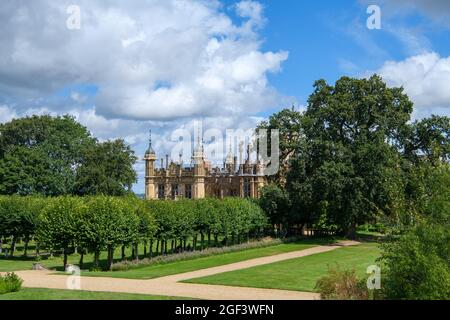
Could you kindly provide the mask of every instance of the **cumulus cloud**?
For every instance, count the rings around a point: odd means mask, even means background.
[[[388,61],[377,71],[389,85],[398,87],[403,86],[406,92],[415,104],[415,112],[414,117],[417,118],[433,114],[444,114],[450,116],[450,92],[449,88],[450,78],[450,56],[446,57],[441,57],[436,52],[431,52],[410,57],[402,61]]]
[[[0,105],[0,123],[3,123],[8,122],[14,119],[15,118],[17,118],[17,114],[16,113],[13,109],[6,105]]]
[[[124,2],[120,1],[76,1],[81,10],[81,30],[70,30],[66,28],[67,10],[65,3],[48,0],[38,0],[25,3],[18,1],[6,1],[0,8],[1,29],[0,34],[0,95],[33,98],[44,95],[49,95],[67,86],[75,84],[92,83],[99,87],[95,100],[96,112],[107,118],[124,118],[140,120],[170,120],[175,118],[250,113],[276,105],[281,97],[267,82],[267,74],[280,71],[282,62],[289,58],[286,52],[261,52],[258,30],[264,23],[263,6],[256,1],[242,1],[233,8],[242,20],[241,24],[234,23],[218,1],[185,1],[173,0]],[[75,93],[71,93],[72,100],[83,103],[83,97]]]
[[[182,0],[100,1],[78,0],[72,3],[81,6],[81,30],[70,30],[65,26],[69,15],[66,11],[69,3],[50,0],[21,1],[5,0],[0,8],[0,123],[19,117],[36,114],[71,114],[100,140],[122,138],[132,146],[138,156],[142,156],[148,146],[148,129],[152,127],[154,147],[160,158],[167,154],[176,159],[173,149],[177,142],[172,135],[180,128],[194,133],[196,122],[201,121],[204,131],[214,128],[224,135],[226,129],[241,129],[246,131],[254,127],[261,119],[252,115],[265,109],[277,106],[285,100],[269,83],[267,74],[280,72],[288,53],[284,51],[268,52],[262,50],[259,32],[266,22],[263,5],[256,1],[245,0],[227,8],[219,0]],[[139,184],[134,188],[138,193],[143,191],[144,161],[139,161],[135,167],[139,175]],[[217,149],[213,162],[220,164],[227,148],[224,144],[223,151]],[[186,164],[191,155],[187,152],[182,156]],[[220,144],[216,141],[205,141],[211,146]]]

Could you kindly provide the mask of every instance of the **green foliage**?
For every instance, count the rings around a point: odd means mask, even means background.
[[[82,156],[82,150],[95,142],[86,128],[79,124],[70,116],[57,117],[45,116],[33,116],[15,120],[0,126],[0,194],[18,194],[22,195],[39,194],[52,196],[72,193],[76,177],[74,168],[80,164]]]
[[[444,162],[448,162],[450,159],[450,118],[445,116],[439,116],[433,115],[429,118],[426,118],[419,121],[415,121],[408,129],[404,137],[405,155],[410,159],[416,162],[418,162],[424,155],[428,161],[435,165]]]
[[[275,184],[271,184],[260,189],[261,195],[259,200],[259,204],[269,218],[272,224],[280,224],[287,223],[289,220],[290,202],[288,194],[281,188]]]
[[[20,290],[22,286],[23,280],[15,274],[13,273],[8,273],[3,276],[0,275],[0,295],[3,294],[20,291]]]
[[[0,124],[0,194],[9,195],[35,195],[54,196],[75,194],[90,195],[102,194],[115,195],[122,195],[130,191],[131,186],[136,180],[136,174],[133,168],[136,158],[133,151],[122,140],[110,141],[100,143],[93,138],[87,129],[75,121],[73,117],[67,115],[55,117],[46,115],[28,117],[14,120],[5,124]]]
[[[137,182],[137,175],[133,167],[137,159],[130,147],[122,140],[116,140],[95,144],[83,150],[83,158],[76,174],[77,179],[74,192],[80,195],[94,195],[103,194],[117,196],[121,196],[131,192],[132,185]]]
[[[277,129],[279,132],[280,169],[274,180],[279,184],[284,185],[286,181],[286,177],[289,167],[289,161],[294,156],[302,137],[302,120],[303,116],[302,113],[293,109],[285,109],[270,116],[268,120],[261,123],[257,128],[257,130],[262,129],[268,130]],[[268,152],[271,153],[271,136],[268,131]]]
[[[279,129],[282,172],[276,179],[278,186],[270,186],[264,189],[260,203],[275,225],[283,220],[285,224],[310,227],[340,232],[354,238],[357,225],[383,223],[396,226],[400,230],[405,226],[412,224],[422,215],[432,215],[449,209],[448,204],[448,161],[450,157],[450,118],[436,116],[409,124],[413,104],[401,88],[389,88],[378,75],[365,79],[341,78],[332,86],[322,79],[316,82],[305,112],[286,109],[271,116],[268,121],[261,123],[258,128]],[[440,195],[441,201],[432,200],[440,188],[444,188],[447,192]],[[437,167],[440,172],[433,172]],[[290,208],[284,208],[283,203]]]
[[[321,299],[326,300],[368,300],[368,290],[365,281],[357,279],[356,270],[342,270],[337,266],[329,268],[328,273],[317,281],[316,290],[320,293]]]
[[[67,256],[69,253],[69,247],[75,247],[78,245],[77,240],[79,240],[78,233],[84,221],[82,221],[81,213],[83,209],[83,205],[80,198],[65,196],[56,198],[48,199],[47,205],[43,208],[39,217],[39,227],[37,231],[37,240],[51,250],[62,250],[64,254],[64,268],[66,267],[67,261]]]
[[[11,238],[11,253],[9,254],[14,255],[15,244],[17,240],[22,239],[26,242],[24,255],[27,255],[27,243],[34,237],[39,221],[38,216],[44,204],[42,199],[38,197],[3,196],[0,199],[0,240]]]
[[[86,199],[86,206],[81,215],[82,222],[80,230],[80,237],[83,241],[87,249],[94,252],[94,267],[98,266],[100,252],[103,250],[108,250],[108,266],[112,266],[112,252],[117,246],[128,244],[139,238],[139,218],[136,213],[134,207],[128,199],[124,199],[106,196],[99,196],[95,197],[90,197]]]
[[[384,295],[389,299],[417,299],[421,300],[432,299],[450,299],[450,225],[435,224],[430,221],[424,221],[413,227],[397,238],[392,239],[392,241],[383,245],[381,259],[383,266],[382,270],[383,276],[382,283]]]
[[[287,188],[293,199],[293,205],[310,214],[302,219],[315,223],[324,213],[329,224],[336,224],[349,236],[354,236],[356,225],[369,221],[383,213],[389,215],[403,196],[397,192],[402,189],[402,174],[399,169],[400,157],[394,145],[387,141],[398,141],[398,131],[407,125],[412,108],[412,104],[402,90],[397,88],[388,88],[379,77],[374,76],[369,79],[353,79],[344,77],[337,81],[335,86],[330,86],[324,81],[315,82],[315,92],[309,97],[308,108],[303,118],[304,140],[299,146],[297,157],[292,163],[292,171],[288,177]]]
[[[138,248],[141,243],[147,248],[148,243],[155,241],[161,244],[161,253],[167,254],[169,249],[174,252],[174,243],[182,251],[190,251],[191,245],[197,247],[196,239],[201,235],[201,250],[205,248],[205,237],[214,236],[216,246],[218,238],[226,239],[224,245],[240,243],[245,239],[261,237],[268,220],[260,208],[254,201],[244,199],[230,198],[224,200],[214,199],[167,201],[147,201],[134,197],[90,196],[86,197],[64,196],[49,198],[10,196],[2,196],[0,200],[0,239],[11,239],[12,243],[21,239],[28,241],[34,237],[42,249],[46,249],[53,253],[64,253],[64,267],[66,267],[69,255],[76,251],[83,253],[90,252],[94,254],[93,270],[99,270],[100,253],[106,250],[108,254],[107,267],[111,268],[113,262],[114,250],[120,247],[133,247],[133,258],[138,259]],[[192,243],[187,247],[188,239],[194,239]],[[147,256],[152,257],[152,251]],[[168,243],[173,245],[167,248]]]

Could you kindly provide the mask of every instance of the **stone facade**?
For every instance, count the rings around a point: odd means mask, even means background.
[[[191,162],[189,166],[184,166],[181,160],[178,162],[172,162],[167,155],[165,161],[161,158],[160,168],[155,167],[157,159],[156,154],[152,147],[151,138],[150,136],[149,148],[144,156],[146,173],[145,182],[145,195],[146,199],[179,199],[183,198],[192,199],[201,199],[207,197],[213,197],[222,198],[232,196],[246,198],[258,198],[260,193],[260,189],[267,184],[267,178],[263,173],[264,169],[263,164],[259,161],[253,164],[250,160],[250,148],[247,146],[247,156],[245,161],[241,164],[237,162],[237,157],[233,156],[231,149],[227,156],[222,168],[217,167],[213,168],[210,162],[205,158],[203,145],[199,140],[193,153]]]

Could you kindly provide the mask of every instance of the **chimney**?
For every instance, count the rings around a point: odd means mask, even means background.
[[[170,155],[166,154],[166,171],[169,167],[169,156]]]
[[[238,165],[237,160],[238,162],[237,158],[238,160],[237,156],[234,156],[234,163],[233,168],[234,172],[237,172],[238,170]]]
[[[163,162],[163,158],[161,158],[160,161],[160,166],[162,170],[164,167]]]

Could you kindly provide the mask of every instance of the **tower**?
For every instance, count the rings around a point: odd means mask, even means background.
[[[230,137],[229,151],[226,157],[225,164],[225,168],[226,172],[230,173],[234,173],[235,169],[235,158],[233,154],[232,145],[232,141]]]
[[[200,199],[205,198],[205,171],[204,152],[203,143],[201,142],[200,133],[198,136],[196,149],[194,151],[192,159],[194,166],[194,190],[193,198]]]
[[[152,146],[152,140],[151,129],[149,132],[149,146],[146,152],[144,157],[145,163],[145,198],[149,200],[156,198],[155,187],[155,180],[154,182],[155,174],[155,168],[156,154]]]

